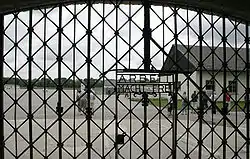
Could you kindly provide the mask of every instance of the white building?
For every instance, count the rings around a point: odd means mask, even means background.
[[[172,72],[174,77],[176,72],[183,72],[178,74],[178,80],[173,79],[171,76],[165,76],[161,74],[160,77],[161,81],[178,81],[179,89],[179,93],[181,96],[185,90],[190,98],[193,91],[199,92],[199,86],[202,85],[202,91],[206,92],[209,97],[212,91],[216,92],[219,101],[223,101],[223,96],[222,89],[225,83],[228,93],[230,93],[232,98],[239,100],[245,100],[243,98],[246,88],[246,60],[246,49],[243,48],[238,50],[237,51],[231,48],[225,48],[226,55],[225,60],[226,58],[227,65],[226,70],[224,76],[224,69],[223,65],[224,61],[224,52],[222,47],[218,47],[213,50],[209,47],[189,46],[191,47],[186,46],[178,45],[177,46],[173,45],[170,50],[169,55],[164,64],[161,71],[168,72]],[[200,68],[199,61],[203,60],[203,66],[201,70]],[[202,59],[200,56],[200,49],[202,52]],[[191,80],[186,77],[190,76]]]

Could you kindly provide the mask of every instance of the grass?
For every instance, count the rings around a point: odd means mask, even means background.
[[[239,101],[238,103],[239,107],[238,108],[237,107],[238,111],[240,106],[243,110],[245,103],[244,101]],[[223,102],[221,101],[216,103],[219,108],[222,109],[223,105]],[[235,111],[236,106],[234,106],[232,110]],[[234,105],[232,101],[231,103],[231,107]]]
[[[163,107],[167,105],[168,101],[168,99],[164,98],[158,99],[160,98],[150,98],[149,97],[150,101],[149,105],[153,105],[152,104],[158,107],[161,107],[159,106]],[[223,102],[222,101],[217,101],[219,102],[216,102],[217,105],[221,110],[223,106]],[[238,104],[241,108],[245,108],[244,107],[245,102],[243,101],[239,101]],[[142,99],[135,98],[130,99],[133,101],[139,102]],[[181,100],[178,100],[178,107],[176,108],[181,109]],[[231,110],[235,111],[235,107],[236,109],[235,105],[234,108]],[[231,107],[233,104],[234,103],[231,103]],[[238,106],[238,111],[240,110]]]
[[[166,98],[160,98],[162,99],[156,98],[150,98],[149,97],[150,101],[149,105],[154,105],[159,107],[163,107],[167,105],[168,103],[168,99]],[[132,101],[134,101],[138,102],[142,99],[136,98],[131,98]],[[178,100],[178,109],[181,109],[181,100]]]

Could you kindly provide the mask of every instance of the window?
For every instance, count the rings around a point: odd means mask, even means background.
[[[235,80],[233,81],[229,81],[229,87],[228,85],[229,92],[233,93],[237,93],[237,81]]]
[[[206,90],[210,90],[214,91],[215,89],[215,84],[214,80],[206,80]]]

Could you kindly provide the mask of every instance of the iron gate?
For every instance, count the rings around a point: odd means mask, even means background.
[[[1,15],[0,22],[1,38],[1,87],[0,154],[2,159],[19,158],[74,158],[158,158],[249,158],[249,31],[248,22],[243,20],[224,15],[220,15],[197,8],[172,4],[166,5],[152,6],[150,1],[142,1],[142,5],[136,5],[131,2],[124,4],[120,1],[104,1],[100,4],[94,1],[89,0],[83,3],[59,4],[34,8],[28,10]],[[79,100],[86,97],[86,111],[79,110]],[[91,97],[95,97],[93,110],[91,106]],[[77,95],[79,88],[83,92]],[[192,95],[194,91],[198,92]]]

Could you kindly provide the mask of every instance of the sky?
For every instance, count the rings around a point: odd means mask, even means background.
[[[144,14],[143,7],[139,5],[120,5],[120,9],[115,10],[113,5],[107,4],[94,4],[91,10],[91,27],[92,31],[91,44],[91,50],[92,64],[90,68],[91,72],[91,77],[98,78],[103,71],[127,68],[137,69],[141,68],[144,51],[144,45],[142,37],[142,30],[144,26]],[[87,40],[86,31],[88,24],[88,11],[85,4],[81,5],[74,5],[64,6],[62,12],[62,23],[63,29],[61,51],[63,58],[61,71],[62,77],[70,78],[74,70],[77,76],[82,79],[87,78],[87,66],[85,62],[87,54]],[[33,57],[32,68],[32,78],[40,78],[43,74],[43,70],[47,70],[47,74],[53,79],[58,77],[58,65],[55,58],[58,54],[58,37],[57,28],[59,24],[59,7],[33,10],[32,19],[33,32],[31,42],[32,53]],[[27,57],[29,54],[29,37],[27,28],[29,25],[29,11],[19,13],[16,19],[13,14],[5,16],[4,61],[5,59],[4,70],[4,77],[11,77],[15,69],[18,73],[21,78],[28,79],[28,68]],[[174,20],[173,11],[170,7],[152,6],[150,13],[150,26],[152,30],[152,37],[162,48],[165,44],[164,51],[168,53],[174,42]],[[179,9],[177,19],[178,42],[187,45],[198,45],[199,23],[199,17],[195,11],[183,9]],[[204,35],[204,41],[203,45],[219,45],[221,41],[222,28],[222,19],[217,16],[212,16],[205,13],[202,17],[202,32]],[[238,30],[234,31],[234,21],[226,20],[226,31],[228,43],[234,47],[239,47],[244,44],[245,24],[236,25]],[[150,48],[150,53],[152,60],[152,64],[156,69],[160,70],[166,57],[151,41]],[[106,76],[115,79],[115,71],[109,71]],[[119,37],[115,38],[114,30],[119,29]],[[211,26],[213,20],[215,30],[212,31]],[[128,16],[132,16],[132,21],[128,22]],[[121,60],[115,65],[116,61],[116,57]],[[14,43],[18,43],[18,47],[14,47]],[[76,43],[76,47],[72,47],[72,43]],[[101,49],[104,43],[106,49]],[[101,19],[104,14],[105,22]],[[77,19],[72,18],[75,13]],[[165,19],[164,26],[161,19]],[[131,45],[133,49],[129,51]],[[186,22],[189,22],[189,28]],[[46,46],[42,45],[46,42]],[[45,12],[47,16],[44,17]]]

